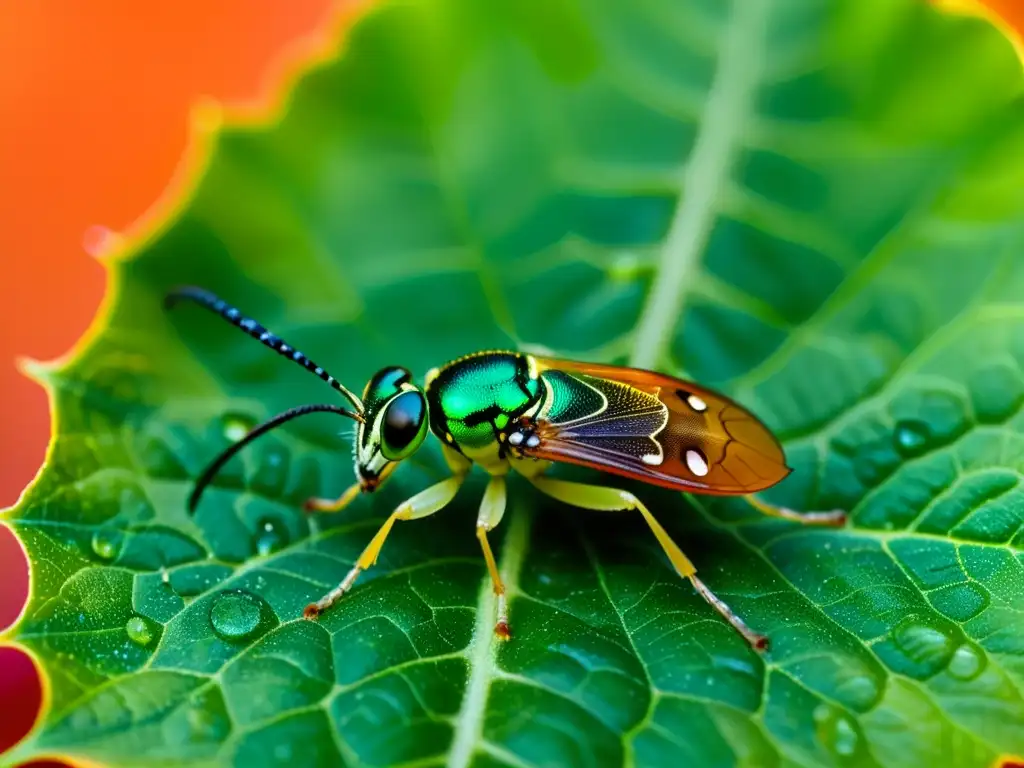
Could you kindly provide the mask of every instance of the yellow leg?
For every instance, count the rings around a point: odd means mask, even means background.
[[[314,619],[332,606],[350,590],[360,573],[375,564],[385,541],[396,521],[412,520],[426,517],[444,508],[455,496],[465,477],[465,474],[458,474],[427,488],[399,505],[383,524],[357,560],[342,582],[318,601],[307,606],[304,612],[305,619]]]
[[[307,512],[311,512],[332,513],[340,511],[346,507],[361,493],[361,487],[359,483],[355,483],[347,489],[336,499],[311,498],[306,501],[303,508]]]
[[[486,490],[481,505],[477,521],[476,534],[482,548],[497,600],[497,620],[495,626],[495,634],[502,640],[510,640],[506,591],[502,581],[486,534],[500,523],[506,507],[506,485],[504,476],[492,476]]]
[[[805,512],[801,513],[787,508],[770,505],[758,499],[752,494],[744,497],[753,507],[763,514],[801,523],[807,525],[842,526],[846,523],[847,515],[841,510]]]
[[[571,482],[540,476],[528,479],[542,492],[560,501],[581,508],[604,511],[635,509],[641,513],[679,575],[688,579],[699,594],[734,628],[742,635],[755,650],[762,651],[768,647],[768,638],[753,631],[719,598],[695,575],[696,569],[642,502],[631,493],[611,488]]]

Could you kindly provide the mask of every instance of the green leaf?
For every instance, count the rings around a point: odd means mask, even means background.
[[[50,683],[50,705],[36,730],[6,760],[61,753],[114,765],[777,766],[989,766],[1002,754],[1024,754],[1024,77],[1011,45],[984,21],[944,15],[917,0],[679,2],[410,0],[377,6],[352,29],[338,57],[309,69],[272,124],[223,128],[195,191],[158,231],[112,265],[113,293],[102,325],[73,359],[42,371],[58,415],[48,466],[7,518],[32,561],[31,600],[9,638],[36,656]],[[384,363],[425,371],[457,355],[488,347],[546,347],[558,355],[656,367],[723,389],[760,414],[781,436],[796,472],[766,496],[798,509],[850,509],[846,530],[817,530],[761,517],[740,499],[687,498],[634,485],[718,593],[774,645],[760,658],[671,570],[639,517],[565,509],[513,481],[511,509],[496,545],[510,588],[514,641],[497,648],[492,640],[493,600],[472,529],[482,483],[477,477],[441,516],[396,527],[376,568],[318,624],[300,620],[301,608],[337,583],[393,506],[443,473],[435,444],[406,463],[384,489],[336,516],[304,517],[299,506],[307,496],[338,494],[350,481],[349,428],[329,415],[311,416],[257,442],[223,470],[193,519],[184,506],[197,472],[248,425],[294,405],[328,399],[324,385],[201,310],[162,311],[161,296],[176,283],[200,283],[251,313],[356,388]]]

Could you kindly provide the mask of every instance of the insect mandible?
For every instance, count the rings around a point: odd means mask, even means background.
[[[303,405],[282,413],[257,426],[223,452],[200,474],[188,503],[191,512],[219,469],[249,442],[296,417],[313,412],[331,412],[356,420],[355,482],[336,500],[309,499],[307,511],[339,512],[362,493],[374,492],[432,434],[439,439],[451,475],[401,503],[388,517],[340,584],[303,611],[312,620],[338,602],[353,586],[359,574],[374,564],[394,523],[427,517],[449,504],[475,463],[490,475],[477,518],[476,531],[497,600],[496,636],[508,640],[510,631],[506,593],[487,537],[505,513],[506,475],[514,469],[541,492],[564,503],[589,510],[635,510],[641,514],[679,575],[688,579],[698,593],[759,652],[768,647],[767,637],[754,631],[698,578],[691,562],[637,496],[623,490],[548,477],[551,465],[566,462],[694,494],[743,496],[762,513],[805,524],[844,525],[846,517],[842,511],[800,513],[761,502],[753,494],[777,484],[790,473],[780,443],[752,413],[726,397],[687,381],[646,370],[541,357],[509,350],[472,353],[429,371],[421,388],[404,367],[385,367],[372,376],[360,398],[307,356],[206,289],[184,286],[167,295],[166,307],[186,299],[211,310],[268,347],[321,378],[347,400],[353,410],[330,404]]]

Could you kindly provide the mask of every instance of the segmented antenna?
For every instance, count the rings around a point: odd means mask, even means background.
[[[362,422],[361,415],[331,404],[311,404],[292,408],[256,426],[243,437],[226,449],[213,460],[201,474],[188,500],[188,509],[190,514],[194,512],[204,491],[222,467],[237,453],[248,444],[262,435],[295,418],[309,413],[320,412],[336,413]]]
[[[214,312],[279,354],[298,364],[324,381],[348,399],[360,414],[364,410],[362,401],[323,368],[315,363],[303,353],[287,343],[254,320],[245,316],[237,309],[207,290],[193,286],[183,286],[172,291],[165,297],[164,306],[169,309],[182,300],[192,301]]]

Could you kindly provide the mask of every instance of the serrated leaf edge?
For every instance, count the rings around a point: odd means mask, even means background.
[[[216,149],[217,138],[226,125],[235,128],[272,126],[283,118],[296,84],[310,72],[345,57],[348,31],[378,4],[375,0],[353,0],[337,3],[315,30],[289,43],[268,63],[256,97],[226,105],[208,97],[198,99],[191,108],[185,149],[172,176],[155,201],[122,233],[118,233],[115,248],[105,252],[100,260],[108,280],[94,319],[68,352],[50,360],[18,358],[17,370],[44,389],[50,418],[50,435],[42,464],[13,505],[0,510],[0,525],[10,529],[28,564],[28,587],[24,602],[15,620],[0,633],[0,647],[15,649],[31,660],[39,681],[41,698],[39,710],[28,733],[0,756],[1,766],[15,766],[26,760],[58,760],[78,768],[103,768],[104,764],[62,753],[33,753],[31,749],[52,703],[51,685],[41,659],[27,647],[14,640],[26,615],[34,581],[31,559],[9,516],[21,507],[50,466],[60,425],[60,415],[56,406],[56,391],[60,375],[85,355],[108,326],[108,321],[122,294],[123,277],[120,267],[161,236],[175,219],[193,201]]]

